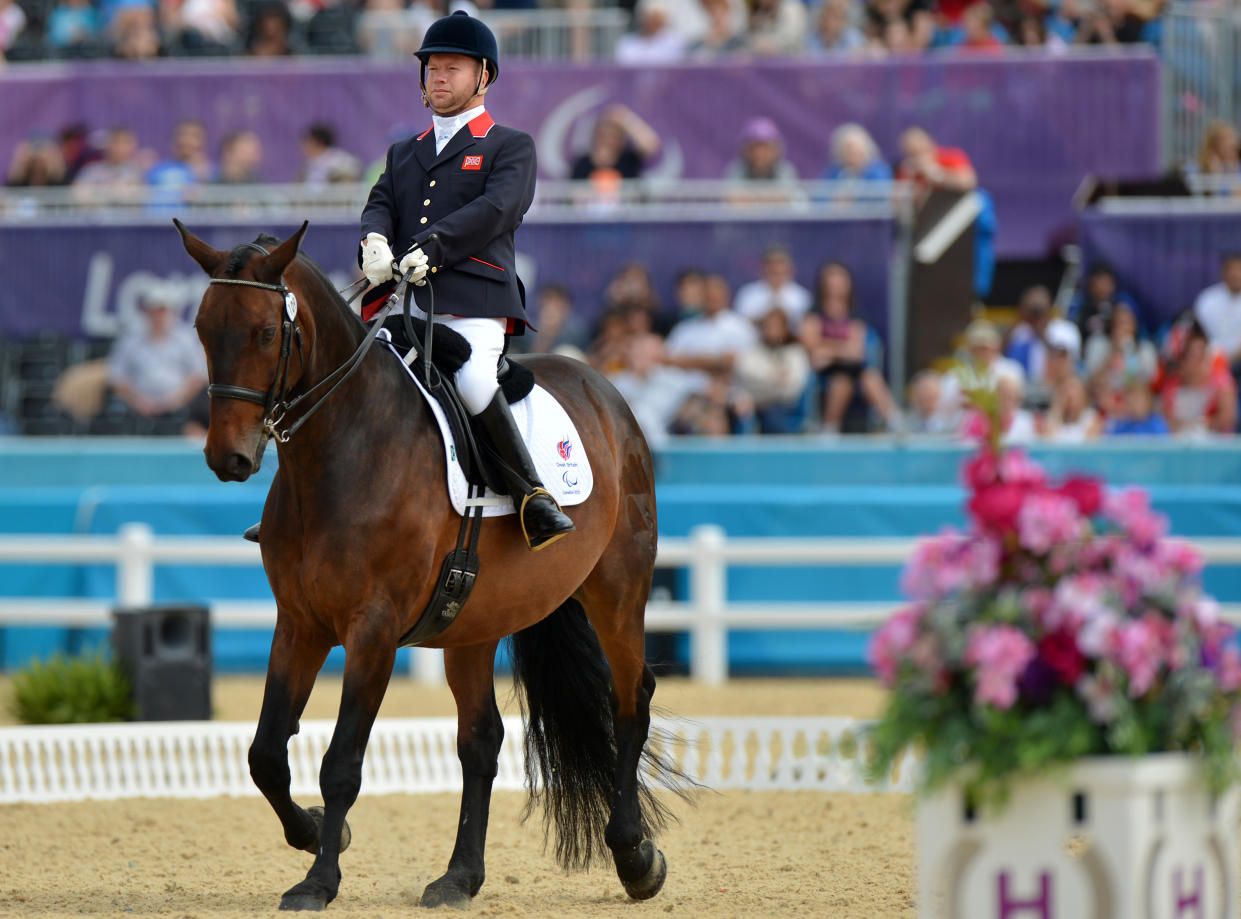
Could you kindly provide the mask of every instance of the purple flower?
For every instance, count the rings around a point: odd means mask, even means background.
[[[990,704],[1006,710],[1015,702],[1018,694],[1017,680],[1036,653],[1036,647],[1024,633],[1010,625],[979,626],[971,631],[964,659],[966,664],[975,668],[975,701],[980,704]]]

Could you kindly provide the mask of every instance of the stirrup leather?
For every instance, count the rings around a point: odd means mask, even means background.
[[[573,531],[569,530],[552,535],[537,546],[532,545],[526,525],[525,514],[527,503],[534,497],[538,495],[546,495],[560,511],[559,505],[552,494],[542,487],[536,487],[524,496],[518,509],[518,515],[524,538],[530,551],[540,551]]]

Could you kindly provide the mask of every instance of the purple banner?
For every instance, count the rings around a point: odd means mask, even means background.
[[[1220,259],[1222,255],[1241,250],[1241,213],[1155,213],[1144,215],[1105,215],[1092,210],[1083,214],[1080,222],[1084,264],[1087,268],[1098,259],[1109,261],[1116,270],[1121,287],[1135,296],[1143,313],[1143,324],[1151,331],[1161,328],[1192,305],[1199,292],[1220,279]]]
[[[499,121],[530,131],[536,138],[544,177],[564,178],[574,153],[584,148],[593,118],[607,105],[623,101],[651,123],[665,143],[652,171],[670,177],[719,178],[736,151],[742,126],[756,114],[769,114],[783,130],[789,157],[804,178],[817,178],[827,165],[829,135],[839,124],[855,120],[872,132],[886,158],[896,159],[899,131],[915,123],[925,126],[942,144],[964,148],[997,204],[1000,256],[1042,256],[1072,219],[1069,199],[1086,173],[1122,178],[1154,175],[1160,170],[1159,64],[1149,50],[1077,57],[1014,54],[1000,58],[953,56],[858,62],[788,61],[636,68],[507,63],[488,106]],[[207,123],[213,147],[229,132],[246,128],[260,132],[265,150],[264,174],[271,181],[292,180],[300,165],[299,137],[312,121],[335,124],[343,146],[369,164],[381,159],[393,137],[424,128],[430,121],[419,100],[416,68],[359,61],[240,61],[128,65],[110,62],[43,67],[10,67],[0,85],[0,150],[7,155],[31,132],[51,133],[76,120],[98,129],[125,123],[136,129],[143,144],[165,154],[175,120],[193,116]]]
[[[531,297],[542,286],[556,282],[570,288],[578,313],[592,322],[603,308],[602,293],[609,279],[625,264],[634,260],[648,267],[665,305],[670,305],[676,274],[688,267],[724,274],[734,287],[758,277],[762,250],[769,245],[785,245],[794,257],[799,282],[810,288],[819,265],[828,260],[842,261],[854,272],[860,315],[886,335],[892,224],[882,220],[829,222],[665,223],[614,222],[605,224],[530,222],[518,231],[518,267]],[[205,277],[184,251],[174,227],[157,225],[86,227],[0,227],[0,336],[23,339],[46,329],[76,336],[110,337],[138,315],[140,297],[154,284],[176,292],[183,315],[191,319],[207,283]],[[341,288],[358,276],[355,264],[358,224],[312,224],[303,247]],[[190,229],[216,248],[227,250],[265,230],[285,237],[294,226],[190,225]],[[437,309],[451,313],[451,304],[438,303]]]

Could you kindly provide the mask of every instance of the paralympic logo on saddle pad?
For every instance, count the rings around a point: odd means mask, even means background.
[[[573,447],[571,440],[565,439],[558,442],[557,449],[560,456],[566,462],[570,459],[570,455]]]

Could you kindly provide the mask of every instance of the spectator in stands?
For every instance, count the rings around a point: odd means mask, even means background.
[[[617,104],[610,106],[599,115],[592,129],[589,147],[573,161],[570,172],[570,179],[590,182],[594,200],[618,201],[621,181],[639,178],[647,163],[660,153],[661,145],[659,135],[651,126],[627,106]]]
[[[920,435],[942,435],[954,433],[954,429],[946,423],[946,416],[940,409],[943,384],[943,380],[940,373],[931,368],[925,368],[917,373],[910,382],[908,389],[908,408],[904,416],[903,428],[905,433]]]
[[[649,272],[643,264],[635,261],[625,264],[609,281],[604,291],[604,301],[608,309],[615,308],[639,310],[645,317],[647,328],[661,335],[666,335],[673,321],[663,313],[658,293]]]
[[[1167,422],[1157,410],[1149,382],[1137,377],[1128,379],[1121,391],[1121,398],[1119,410],[1106,423],[1104,432],[1108,435],[1166,435],[1170,432]]]
[[[1138,43],[1145,40],[1145,21],[1134,12],[1132,0],[1098,0],[1096,8],[1083,17],[1075,37],[1076,42],[1080,44],[1101,44],[1106,45]]]
[[[664,360],[668,365],[695,373],[695,391],[706,394],[710,388],[712,376],[723,379],[726,388],[731,384],[733,368],[738,355],[755,346],[758,337],[754,324],[730,308],[731,289],[723,276],[711,275],[706,278],[702,315],[680,321],[672,329],[667,338]]]
[[[686,39],[672,24],[666,0],[640,0],[635,12],[637,31],[622,36],[617,42],[615,54],[618,63],[630,65],[642,65],[670,63],[684,59],[686,52]]]
[[[366,0],[357,25],[357,42],[362,52],[371,58],[393,60],[407,60],[417,49],[428,26],[444,13],[431,9],[428,4],[417,3],[407,6],[400,0]]]
[[[813,306],[801,321],[799,338],[808,355],[811,368],[818,378],[821,397],[819,412],[824,431],[841,432],[849,407],[859,393],[868,407],[876,411],[890,430],[901,427],[899,413],[884,378],[873,362],[869,346],[870,331],[864,322],[855,315],[855,298],[852,276],[844,264],[829,262],[819,268]]]
[[[752,398],[755,418],[759,432],[765,434],[792,434],[801,431],[805,422],[804,398],[812,379],[807,353],[793,333],[787,313],[778,307],[773,307],[758,320],[759,342],[738,355],[734,369],[735,382]]]
[[[125,2],[117,9],[107,30],[112,42],[112,52],[115,57],[126,60],[145,60],[158,57],[161,51],[161,41],[157,26],[156,12],[153,4],[142,2]]]
[[[1054,53],[1061,53],[1068,47],[1068,43],[1057,33],[1049,30],[1046,17],[1032,13],[1026,13],[1018,19],[1013,34],[1015,43],[1021,47],[1032,48],[1043,48]]]
[[[1241,193],[1241,145],[1236,128],[1224,120],[1215,120],[1207,126],[1193,169],[1198,176],[1220,184],[1207,187],[1209,191],[1231,194]]]
[[[44,40],[49,47],[62,52],[72,49],[82,49],[94,46],[100,40],[102,25],[98,10],[91,0],[61,0],[52,9],[48,17]]]
[[[963,193],[976,189],[978,184],[977,177],[971,161],[965,152],[957,148],[940,146],[925,129],[916,126],[908,128],[901,134],[899,142],[902,158],[895,177],[913,182],[915,190],[915,201],[921,204],[934,189]]]
[[[701,0],[701,5],[708,19],[708,25],[706,31],[689,44],[687,56],[694,59],[711,59],[729,55],[744,49],[746,45],[746,37],[738,24],[734,9],[728,0]]]
[[[1074,374],[1061,382],[1053,392],[1051,403],[1043,420],[1042,436],[1053,443],[1080,443],[1095,439],[1101,435],[1103,430],[1103,418],[1090,403],[1086,387],[1081,378]]]
[[[748,24],[746,48],[757,55],[784,56],[795,55],[803,50],[808,29],[808,17],[806,5],[800,0],[746,0],[750,12]]]
[[[872,47],[889,51],[919,51],[929,46],[934,32],[933,6],[931,0],[865,0],[865,32]]]
[[[133,412],[145,418],[186,425],[187,433],[206,426],[206,364],[203,349],[191,327],[173,314],[173,299],[168,291],[157,287],[148,290],[142,301],[144,321],[140,326],[118,337],[109,359],[108,380],[113,394]]]
[[[58,186],[64,184],[64,165],[58,145],[49,137],[35,134],[18,143],[14,151],[6,178],[6,186],[24,188]]]
[[[180,191],[186,187],[211,181],[214,176],[214,168],[207,154],[208,148],[206,126],[196,119],[183,119],[174,126],[171,142],[171,157],[159,162],[148,171],[146,179],[148,185],[169,192],[170,197],[175,194],[179,198]]]
[[[263,150],[260,138],[254,131],[242,130],[227,135],[221,143],[218,171],[216,177],[217,183],[234,185],[255,183],[263,181],[261,170],[263,155]]]
[[[657,335],[629,336],[624,341],[622,358],[615,369],[608,375],[633,412],[649,444],[653,447],[660,447],[666,441],[671,427],[677,418],[683,403],[695,391],[697,384],[693,375],[663,361],[664,343]]]
[[[850,0],[822,0],[814,19],[814,28],[807,37],[806,50],[814,54],[835,55],[863,52],[866,46],[866,38],[853,20],[853,11],[857,5]]]
[[[118,191],[132,191],[144,187],[146,174],[149,164],[143,162],[140,156],[137,136],[132,129],[124,125],[118,125],[109,130],[105,146],[103,159],[87,164],[79,173],[73,183],[75,187],[83,190],[85,201],[96,200]]]
[[[1009,378],[1024,387],[1024,374],[1021,365],[1001,355],[1002,337],[995,325],[984,319],[976,319],[969,324],[963,334],[964,353],[959,356],[949,372],[944,374],[937,423],[949,430],[960,432],[966,417],[967,405],[966,392],[973,390],[995,393],[999,380]]]
[[[770,118],[759,116],[747,122],[741,134],[739,156],[728,164],[724,177],[731,180],[795,182],[798,178],[795,167],[784,157],[784,143],[780,130]]]
[[[590,344],[589,333],[584,323],[574,312],[572,299],[567,288],[558,284],[550,284],[541,288],[536,299],[535,319],[538,331],[511,339],[511,343],[523,345],[519,350],[532,353],[558,353],[585,360],[585,353]]]
[[[996,23],[993,6],[984,0],[980,0],[967,6],[962,13],[959,32],[953,35],[947,45],[961,51],[971,52],[998,53],[1003,51],[1005,42],[999,35],[1004,30]]]
[[[0,0],[0,67],[3,62],[3,52],[10,48],[26,27],[27,19],[25,12],[15,0]]]
[[[799,327],[803,317],[811,308],[813,301],[812,293],[796,282],[794,261],[787,248],[778,245],[768,247],[762,255],[761,276],[758,280],[745,284],[738,289],[733,307],[737,314],[755,323],[772,308],[778,307],[784,310],[788,316],[792,327]]]
[[[1225,253],[1220,262],[1220,281],[1207,287],[1198,294],[1193,306],[1193,314],[1204,331],[1211,345],[1223,352],[1235,378],[1241,378],[1241,252]]]
[[[194,54],[215,53],[228,53],[237,45],[240,20],[236,0],[160,0],[161,25],[163,33],[167,38],[174,40],[177,52]]]
[[[296,53],[293,32],[293,20],[286,5],[278,0],[271,0],[262,5],[252,14],[245,44],[247,53],[252,56],[287,56]]]
[[[1207,333],[1196,319],[1185,323],[1178,347],[1174,345],[1168,374],[1160,389],[1164,415],[1172,432],[1178,434],[1233,434],[1237,418],[1237,388],[1218,352],[1210,345]]]
[[[892,181],[893,175],[891,168],[881,156],[877,145],[865,128],[856,123],[846,123],[837,127],[832,133],[829,140],[829,150],[830,162],[822,177],[826,180],[843,182]]]
[[[75,122],[62,127],[57,134],[57,142],[60,149],[61,159],[65,166],[65,184],[71,183],[85,166],[102,158],[102,153],[91,141],[91,133],[89,128],[84,122]]]
[[[1001,444],[1029,444],[1038,438],[1038,432],[1035,417],[1031,412],[1022,407],[1023,397],[1023,390],[1021,381],[1013,377],[1004,377],[997,380],[995,390]]]
[[[1099,334],[1091,335],[1086,344],[1084,364],[1087,380],[1093,380],[1101,376],[1107,378],[1107,391],[1118,396],[1117,403],[1104,408],[1120,409],[1119,401],[1130,381],[1138,380],[1149,387],[1154,379],[1158,369],[1158,355],[1152,343],[1140,337],[1136,316],[1124,303],[1114,306],[1106,335]]]
[[[1125,304],[1135,316],[1139,315],[1136,303],[1131,295],[1119,288],[1116,273],[1107,262],[1101,260],[1093,263],[1088,271],[1081,290],[1074,296],[1068,311],[1068,318],[1077,324],[1084,341],[1096,334],[1106,335],[1111,314],[1116,304]]]
[[[1046,376],[1047,355],[1052,348],[1068,351],[1074,364],[1081,358],[1081,335],[1074,324],[1054,314],[1050,291],[1044,285],[1036,285],[1024,290],[1018,303],[1019,320],[1010,331],[1004,354],[1021,365],[1030,388],[1036,390],[1036,395],[1049,397],[1051,385]]]
[[[705,294],[705,274],[697,268],[692,267],[683,270],[677,275],[674,293],[675,300],[673,321],[691,318],[702,314]]]
[[[361,164],[357,157],[336,146],[336,132],[330,124],[317,122],[310,125],[302,135],[301,144],[303,163],[297,180],[311,187],[321,187],[330,183],[357,182],[361,174]]]

